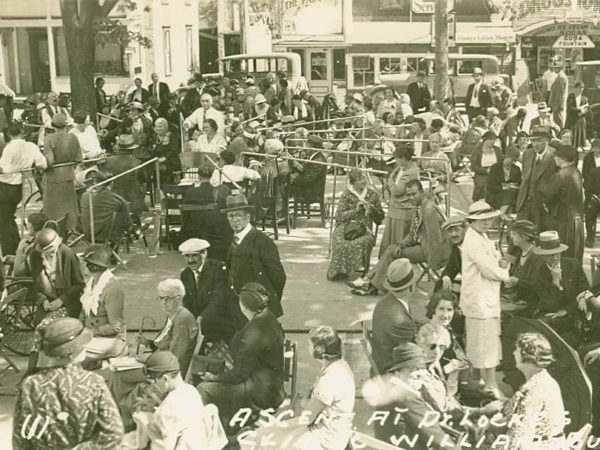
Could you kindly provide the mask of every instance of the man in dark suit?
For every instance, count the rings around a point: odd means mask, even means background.
[[[538,126],[543,126],[550,129],[554,136],[557,137],[561,130],[560,126],[555,123],[552,115],[550,114],[551,110],[547,105],[546,102],[540,102],[537,104],[538,112],[538,116],[532,119],[530,123],[531,128]]]
[[[461,274],[462,267],[461,246],[464,239],[466,228],[465,216],[450,216],[442,225],[442,230],[447,232],[451,245],[450,255],[447,263],[444,269],[441,273],[440,280],[436,283],[435,290],[444,289],[450,290],[454,293],[460,295],[460,277],[457,276]]]
[[[540,231],[544,231],[548,229],[547,213],[543,208],[542,191],[545,185],[558,169],[554,161],[554,151],[549,145],[550,133],[548,129],[544,127],[533,127],[531,131],[531,136],[532,148],[525,150],[522,156],[522,181],[517,198],[516,209],[518,218],[528,220],[534,223]]]
[[[234,294],[238,294],[243,285],[250,282],[256,282],[264,286],[269,293],[269,300],[268,308],[277,318],[283,315],[281,300],[286,280],[285,271],[281,263],[277,247],[266,235],[255,228],[250,223],[253,206],[248,205],[245,195],[239,194],[226,197],[226,208],[220,211],[226,214],[234,234],[233,241],[226,260],[230,284]]]
[[[170,92],[169,88],[167,84],[163,82],[159,82],[158,74],[152,73],[151,77],[152,81],[148,86],[148,90],[151,97],[155,97],[159,100],[159,104],[158,111],[161,117],[165,117],[169,107],[169,98]]]
[[[106,103],[106,94],[103,88],[105,81],[103,78],[99,77],[95,79],[96,110],[97,112],[101,112],[102,108]]]
[[[202,316],[202,332],[208,342],[224,341],[228,344],[235,331],[231,318],[231,307],[228,303],[226,271],[222,264],[217,261],[207,258],[207,249],[211,246],[206,240],[192,238],[183,242],[178,249],[186,261],[187,266],[181,273],[180,277],[185,289],[185,295],[183,299],[183,304],[195,317]]]
[[[413,341],[417,330],[417,325],[411,315],[408,304],[402,297],[411,287],[414,281],[414,273],[412,265],[408,259],[402,258],[392,262],[389,267],[384,285],[388,293],[378,301],[373,312],[373,330],[372,334],[373,344],[372,353],[376,367],[380,374],[387,373],[393,364],[393,349],[400,344]]]
[[[480,115],[485,115],[485,109],[493,105],[493,99],[491,87],[487,84],[483,82],[483,70],[479,68],[475,68],[473,71],[474,83],[469,86],[467,92],[465,103],[468,117],[471,123],[474,119],[474,118]]]
[[[142,87],[142,81],[140,77],[134,79],[135,88],[129,93],[128,98],[128,103],[135,102],[133,101],[145,104],[148,100],[150,96],[150,92]]]
[[[199,108],[201,107],[201,96],[203,92],[205,84],[200,73],[195,73],[190,81],[192,82],[184,97],[181,104],[181,108],[184,118],[186,118]]]
[[[587,153],[583,159],[582,175],[584,183],[583,185],[585,194],[585,216],[586,238],[585,243],[586,247],[593,247],[596,231],[596,223],[598,214],[600,211],[600,139],[595,139],[592,144],[591,152]]]
[[[425,72],[419,71],[417,74],[417,81],[409,84],[407,88],[407,93],[411,100],[411,104],[413,111],[415,114],[429,111],[429,108],[432,97],[428,87],[425,81]]]

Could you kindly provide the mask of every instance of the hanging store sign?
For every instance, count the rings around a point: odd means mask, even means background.
[[[282,5],[282,35],[288,38],[295,36],[324,36],[339,35],[343,34],[343,9],[342,0],[283,0]]]
[[[412,12],[416,14],[434,14],[435,10],[435,1],[419,0],[412,0]]]
[[[553,45],[554,48],[594,48],[595,46],[592,40],[588,36],[584,34],[569,33],[562,35],[557,39]]]

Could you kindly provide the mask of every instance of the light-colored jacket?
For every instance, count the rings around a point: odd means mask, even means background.
[[[500,301],[500,290],[501,282],[507,282],[509,278],[508,269],[503,269],[499,266],[500,256],[493,243],[484,235],[479,233],[472,228],[468,228],[466,232],[462,247],[462,283],[460,299],[460,307],[465,317],[482,319],[489,318],[499,318],[501,310]]]

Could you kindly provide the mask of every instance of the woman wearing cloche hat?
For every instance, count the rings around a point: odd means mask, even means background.
[[[52,367],[25,378],[20,385],[15,406],[13,422],[13,449],[33,448],[64,449],[78,448],[82,445],[106,448],[118,448],[123,436],[123,425],[118,409],[104,380],[100,375],[82,369],[80,364],[85,358],[85,347],[92,338],[92,333],[76,318],[59,318],[52,322],[42,331],[41,350],[53,363]]]
[[[460,306],[465,318],[466,340],[466,353],[474,368],[480,369],[482,378],[485,383],[485,390],[498,398],[502,397],[496,379],[495,371],[501,357],[500,330],[500,291],[501,283],[509,281],[508,265],[496,249],[494,244],[486,234],[493,223],[493,219],[501,215],[500,211],[494,209],[484,201],[477,201],[470,206],[467,220],[471,223],[466,232],[462,247],[462,284],[460,300]]]

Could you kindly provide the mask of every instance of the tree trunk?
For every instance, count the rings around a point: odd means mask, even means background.
[[[92,116],[96,114],[96,107],[94,81],[95,39],[94,18],[101,12],[96,0],[90,0],[79,3],[79,10],[77,0],[62,0],[61,9],[65,40],[70,72],[71,98],[74,111],[84,110]]]
[[[434,95],[436,100],[443,101],[448,94],[448,23],[447,0],[436,0],[435,5],[435,25],[434,29],[435,35],[435,72]]]

